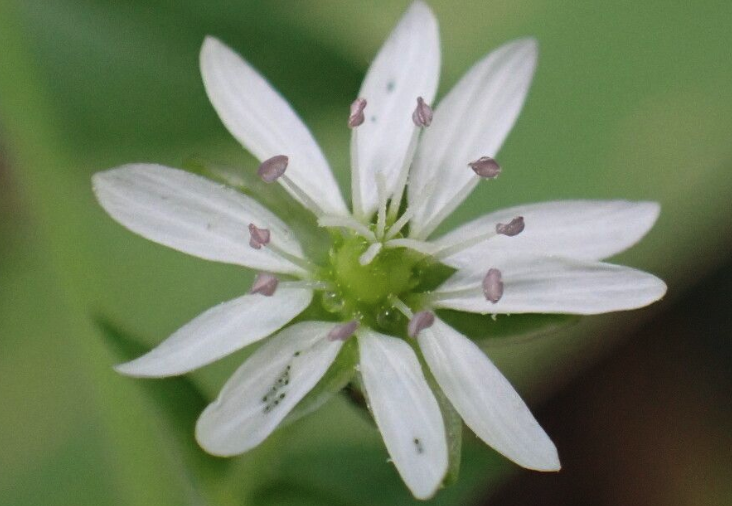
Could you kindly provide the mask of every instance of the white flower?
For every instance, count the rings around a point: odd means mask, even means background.
[[[433,311],[444,308],[484,314],[523,313],[595,314],[642,307],[662,297],[666,286],[656,276],[599,261],[634,245],[650,229],[660,212],[657,203],[616,201],[565,201],[521,206],[489,214],[432,241],[428,237],[482,179],[494,179],[501,170],[494,158],[522,108],[536,65],[537,45],[532,39],[517,40],[496,50],[477,63],[432,112],[430,105],[436,93],[440,57],[437,23],[428,7],[418,0],[409,9],[374,60],[347,121],[352,130],[352,214],[348,209],[323,155],[311,134],[285,100],[244,60],[216,39],[206,38],[201,51],[201,69],[208,97],[231,134],[262,162],[258,174],[267,181],[277,181],[324,226],[336,231],[329,265],[314,266],[285,222],[248,196],[188,172],[152,164],[125,165],[93,176],[98,201],[117,222],[151,240],[204,259],[241,265],[260,272],[250,293],[206,311],[144,356],[116,368],[126,375],[156,378],[187,373],[273,334],[236,372],[198,421],[196,436],[202,447],[216,455],[236,455],[259,445],[321,379],[352,335],[357,339],[361,379],[372,412],[396,468],[416,498],[430,498],[440,486],[449,465],[443,414],[420,366],[419,352],[447,398],[477,436],[518,465],[545,472],[561,468],[555,447],[510,384],[473,342],[443,322]],[[454,268],[455,273],[434,290],[419,292],[420,266],[432,259]],[[312,303],[318,304],[323,293],[338,302],[327,307],[332,320],[287,324]],[[405,316],[390,327],[379,319],[384,307],[395,308]]]

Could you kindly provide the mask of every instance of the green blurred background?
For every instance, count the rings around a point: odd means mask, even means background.
[[[151,346],[210,305],[235,297],[248,288],[251,276],[242,269],[200,261],[145,241],[112,222],[95,203],[90,186],[91,173],[127,162],[152,161],[177,166],[192,154],[253,169],[255,163],[228,135],[207,102],[198,71],[198,50],[205,34],[217,35],[247,58],[287,97],[314,131],[344,188],[348,181],[348,138],[345,117],[370,61],[409,1],[39,0],[0,0],[0,505],[388,505],[413,503],[390,463],[376,430],[346,400],[337,398],[311,416],[278,432],[254,452],[228,462],[205,457],[193,444],[192,423],[203,399],[175,397],[192,386],[183,380],[143,381],[120,377],[110,367],[122,357],[107,345],[96,321],[101,317]],[[443,60],[440,96],[485,52],[512,38],[533,34],[541,45],[539,68],[527,105],[499,157],[505,173],[498,181],[480,187],[444,227],[449,227],[497,207],[525,202],[571,198],[623,198],[661,201],[664,210],[656,227],[642,243],[616,260],[660,275],[670,285],[666,301],[641,311],[586,319],[570,330],[521,344],[489,343],[485,348],[535,409],[538,418],[558,444],[565,469],[557,476],[521,471],[466,434],[461,480],[432,500],[435,504],[662,505],[732,504],[732,352],[730,330],[732,215],[732,4],[728,0],[575,2],[564,0],[430,0],[441,25]],[[190,376],[204,398],[213,397],[229,373],[250,353],[246,350]],[[172,423],[165,403],[180,409],[181,424]]]

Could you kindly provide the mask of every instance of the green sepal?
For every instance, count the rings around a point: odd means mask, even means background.
[[[334,396],[343,390],[351,381],[355,374],[358,361],[357,339],[350,338],[342,347],[338,355],[326,373],[316,385],[293,409],[282,422],[282,426],[294,422],[318,409]]]
[[[457,482],[460,473],[462,454],[462,437],[463,423],[461,417],[436,383],[437,382],[431,381],[431,387],[436,398],[442,414],[445,428],[448,452],[448,467],[447,472],[443,480],[443,486],[446,487],[450,486]]]
[[[139,380],[135,382],[149,398],[149,404],[159,416],[164,426],[163,433],[170,436],[169,440],[174,459],[184,462],[189,470],[188,477],[202,485],[204,476],[211,477],[222,476],[229,467],[229,460],[214,457],[205,452],[196,444],[194,436],[196,420],[210,401],[187,376],[179,376],[171,378]],[[100,329],[105,342],[115,354],[125,361],[136,358],[151,350],[104,317],[96,317],[95,322]]]
[[[577,323],[581,317],[576,315],[556,314],[540,314],[486,315],[449,310],[438,310],[437,314],[444,321],[462,334],[475,341],[482,341],[499,340],[503,343],[509,341],[521,342],[547,335]]]

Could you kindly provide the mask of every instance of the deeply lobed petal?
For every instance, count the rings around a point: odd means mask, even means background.
[[[493,231],[499,223],[507,223],[517,216],[524,217],[525,229],[516,237],[496,236],[444,259],[444,263],[457,268],[466,268],[481,262],[489,253],[498,252],[527,253],[548,256],[552,255],[589,260],[600,260],[622,252],[634,245],[649,231],[659,216],[660,206],[654,202],[633,202],[622,200],[595,201],[589,200],[573,200],[541,203],[517,206],[485,215],[462,226],[435,241],[436,246],[449,247]]]
[[[381,49],[369,69],[358,96],[367,100],[366,120],[358,129],[358,159],[362,208],[360,214],[369,215],[375,211],[378,204],[378,198],[375,184],[377,173],[381,172],[385,176],[387,195],[395,191],[398,175],[407,155],[408,147],[415,128],[411,117],[416,105],[416,99],[421,96],[429,104],[434,98],[438,83],[440,60],[439,38],[437,21],[429,7],[421,1],[416,1],[410,6]]]
[[[302,249],[289,227],[272,213],[249,197],[199,176],[180,170],[153,164],[131,164],[95,174],[92,181],[95,194],[102,207],[118,222],[135,233],[155,242],[204,259],[241,265],[254,269],[291,274],[303,274],[303,269],[276,255],[268,248],[254,249],[249,244],[250,236],[249,223],[271,230],[272,240],[281,249],[295,256],[302,256]]]
[[[526,468],[543,471],[555,471],[561,469],[555,446],[535,419],[526,405],[508,381],[478,347],[477,345],[436,317],[433,326],[422,331],[418,337],[419,346],[430,369],[440,387],[471,430],[486,443],[511,460]]]
[[[155,348],[146,354],[132,361],[119,365],[115,369],[119,372],[130,376],[147,377],[163,377],[183,374],[213,362],[263,338],[280,329],[307,307],[312,299],[312,290],[301,288],[281,286],[272,296],[251,294],[223,303],[208,310],[181,328]]]
[[[289,159],[287,175],[310,199],[318,204],[326,214],[343,215],[347,210],[338,186],[323,154],[310,132],[290,106],[260,74],[235,52],[214,37],[207,37],[202,47],[200,57],[201,71],[205,88],[211,102],[227,129],[243,146],[262,162],[278,155],[286,155]],[[303,203],[298,194],[285,186],[294,198]]]
[[[222,456],[231,456],[245,452],[256,446],[272,433],[284,418],[296,405],[320,380],[336,357],[343,343],[339,340],[331,341],[326,336],[336,325],[331,322],[302,322],[287,328],[272,338],[245,361],[227,382],[216,400],[205,409],[196,424],[196,437],[200,445],[211,454]]]
[[[516,120],[526,97],[535,70],[538,50],[534,39],[524,39],[509,43],[492,52],[473,67],[467,73],[440,103],[434,113],[434,121],[424,134],[420,143],[411,172],[408,197],[410,205],[419,205],[411,222],[410,237],[425,238],[439,225],[441,219],[458,206],[480,179],[466,164],[485,156],[495,156]],[[420,196],[435,177],[439,181],[430,198],[420,200]]]
[[[458,271],[437,289],[435,307],[447,308],[484,314],[537,313],[549,313],[589,315],[640,308],[660,299],[666,293],[666,285],[655,276],[635,269],[605,263],[553,257],[499,253],[486,255],[480,264]],[[497,303],[487,301],[481,287],[483,279],[489,268],[499,269],[502,274],[503,294]]]
[[[359,334],[360,368],[371,411],[383,437],[388,451],[397,469],[414,496],[420,499],[430,498],[437,490],[446,474],[448,462],[445,428],[439,406],[425,379],[417,357],[409,345],[402,340],[365,329]]]

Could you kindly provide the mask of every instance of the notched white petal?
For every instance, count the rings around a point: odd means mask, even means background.
[[[249,294],[211,308],[181,328],[155,348],[146,354],[130,362],[118,365],[114,368],[122,374],[138,377],[167,377],[186,373],[222,358],[279,330],[308,306],[312,298],[312,291],[302,288],[282,287],[270,296],[263,296],[259,294]]]
[[[336,357],[342,345],[342,341],[326,339],[335,324],[326,322],[303,322],[289,327],[273,337],[244,362],[224,386],[216,401],[209,405],[199,418],[196,428],[196,438],[203,449],[215,455],[230,456],[245,452],[256,446],[272,433],[284,418],[295,406],[320,380]]]
[[[220,41],[212,37],[207,37],[201,49],[200,62],[204,85],[209,98],[224,125],[235,138],[262,163],[284,153],[289,159],[287,174],[297,188],[301,189],[312,201],[316,201],[325,213],[342,215],[348,213],[340,191],[327,162],[311,133],[290,106],[262,76],[242,58]],[[297,201],[304,202],[293,188],[284,186]]]
[[[460,270],[434,291],[434,306],[484,314],[543,313],[590,315],[641,308],[658,300],[666,293],[666,285],[655,276],[635,269],[605,263],[561,258],[503,253],[491,253],[490,260],[492,267],[500,270],[503,287],[501,299],[494,303],[486,300],[487,295],[483,292],[485,271],[478,265]]]
[[[438,105],[432,125],[424,133],[414,161],[408,194],[410,207],[418,204],[409,236],[421,239],[427,237],[449,213],[459,205],[479,181],[474,172],[465,165],[496,156],[519,114],[527,94],[535,70],[538,50],[534,39],[523,39],[506,44],[491,53],[472,68],[468,72]],[[431,198],[418,202],[428,183],[435,177],[439,177],[441,182],[432,193]]]
[[[558,471],[560,467],[557,451],[553,443],[534,418],[529,409],[507,380],[478,347],[471,341],[437,318],[432,327],[420,333],[418,339],[424,358],[440,387],[471,430],[486,443],[511,460],[526,468],[542,471]]]
[[[517,216],[522,216],[525,221],[525,228],[518,237],[492,237],[489,242],[483,241],[445,258],[445,263],[458,268],[474,265],[486,257],[485,251],[498,252],[529,253],[558,256],[588,260],[601,260],[626,250],[638,242],[651,228],[659,216],[660,206],[654,202],[634,202],[622,200],[568,200],[522,205],[487,214],[460,227],[435,241],[439,245],[447,246],[453,244],[467,242],[497,228],[498,224],[507,222]]]
[[[364,123],[358,127],[357,159],[359,183],[353,187],[362,194],[354,199],[354,203],[359,203],[364,209],[356,209],[357,214],[368,216],[377,209],[378,199],[374,183],[377,172],[381,172],[385,175],[387,194],[392,196],[398,184],[399,174],[409,150],[410,141],[415,128],[412,118],[416,98],[420,95],[428,104],[433,101],[437,88],[440,60],[439,36],[437,22],[429,7],[422,1],[413,2],[379,52],[368,71],[358,95],[368,101]]]
[[[95,174],[92,180],[95,194],[99,202],[111,217],[130,230],[152,241],[204,259],[246,266],[253,269],[292,274],[303,274],[302,269],[265,248],[257,249],[250,247],[249,224],[254,223],[273,232],[280,249],[296,257],[302,257],[302,250],[289,227],[272,213],[249,197],[199,176],[180,170],[153,164],[131,164]]]
[[[444,424],[438,404],[426,381],[419,362],[414,352],[408,344],[402,340],[364,329],[359,335],[360,368],[370,407],[390,455],[399,473],[417,499],[428,499],[437,491],[446,473],[448,462],[447,447]]]

